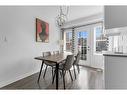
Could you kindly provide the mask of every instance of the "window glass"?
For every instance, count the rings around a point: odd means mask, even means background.
[[[107,51],[108,49],[108,38],[107,37],[103,35],[103,30],[101,26],[97,27],[95,27],[95,52],[97,53],[101,53],[103,51]]]
[[[84,60],[88,59],[87,58],[87,42],[88,32],[84,31],[79,32],[77,33],[78,37],[78,51],[80,51],[81,55],[81,59]]]
[[[71,51],[72,47],[72,32],[66,32],[66,51]]]

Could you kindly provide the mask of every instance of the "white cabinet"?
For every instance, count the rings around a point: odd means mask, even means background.
[[[127,6],[105,6],[104,9],[105,14],[104,12],[105,29],[109,29],[114,28],[127,26]]]
[[[108,89],[127,89],[127,55],[121,55],[123,54],[117,55],[112,55],[108,54],[110,55],[104,55],[105,63],[105,70],[104,68],[105,72],[104,70],[105,74],[105,88]]]

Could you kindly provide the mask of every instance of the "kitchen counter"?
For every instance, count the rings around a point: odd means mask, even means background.
[[[102,55],[106,56],[110,56],[123,57],[127,57],[127,53],[115,53],[111,52],[113,53],[106,53]]]

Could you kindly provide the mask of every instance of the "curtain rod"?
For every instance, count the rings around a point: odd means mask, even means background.
[[[71,29],[77,28],[90,25],[99,23],[103,23],[103,21],[96,21],[98,22],[94,22],[86,24],[74,26],[69,27],[65,28],[61,28],[62,30]]]

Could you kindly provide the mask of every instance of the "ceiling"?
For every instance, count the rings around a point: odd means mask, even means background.
[[[69,6],[68,16],[67,14],[68,21],[70,21],[78,19],[87,17],[93,15],[100,13],[102,13],[103,15],[104,11],[103,13],[104,6],[88,5],[90,6],[86,5],[83,5],[85,6]],[[40,6],[36,7],[40,12],[40,13],[44,14],[45,17],[47,16],[45,14],[47,14],[49,18],[54,19],[56,18],[60,11],[59,7],[61,6]],[[64,7],[63,9],[65,9]]]
[[[69,21],[81,18],[90,16],[95,14],[102,13],[103,13],[103,6],[69,6],[68,18],[68,22]]]

